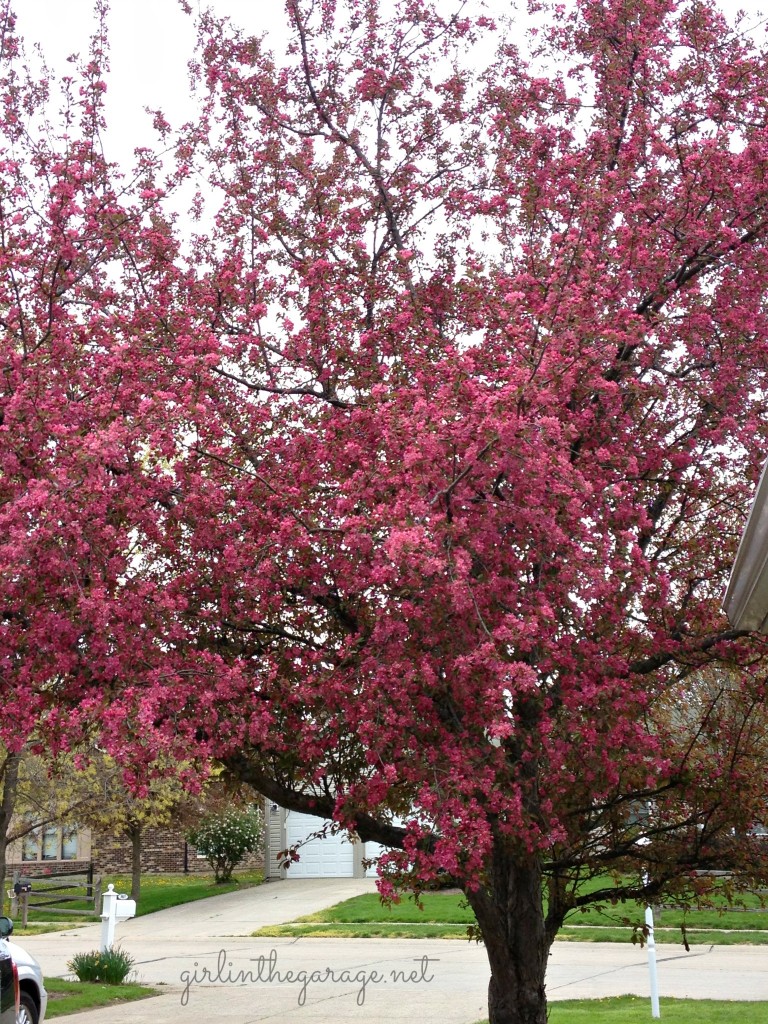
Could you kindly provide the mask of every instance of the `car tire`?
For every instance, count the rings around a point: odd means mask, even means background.
[[[16,1019],[18,1024],[38,1024],[39,1017],[38,1010],[32,997],[28,992],[22,991],[20,994],[19,1012]]]

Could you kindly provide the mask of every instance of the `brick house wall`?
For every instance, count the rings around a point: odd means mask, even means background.
[[[183,834],[173,828],[149,827],[144,832],[142,838],[142,871],[148,873],[181,873],[187,871],[206,871],[207,863],[203,860],[199,860],[191,847],[187,848]],[[127,837],[93,831],[91,840],[92,856],[95,874],[128,874],[131,870],[131,841]]]
[[[160,873],[189,873],[210,874],[212,869],[204,858],[198,857],[195,848],[185,842],[184,836],[177,828],[149,827],[143,832],[142,853],[142,871],[149,874]],[[131,869],[131,843],[129,838],[93,832],[91,840],[91,847],[95,874],[100,875],[129,873]],[[238,867],[242,870],[256,870],[263,868],[264,858],[262,852],[257,852],[245,859]]]
[[[62,872],[87,874],[90,868],[90,861],[69,861],[33,862],[8,861],[6,868],[6,886],[10,887],[16,876],[22,878],[42,878]]]

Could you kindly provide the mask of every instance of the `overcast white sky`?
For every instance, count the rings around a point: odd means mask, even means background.
[[[176,0],[113,0],[109,21],[110,28],[112,73],[109,80],[108,120],[112,128],[107,144],[115,149],[107,155],[122,161],[129,157],[135,146],[151,144],[155,139],[148,119],[142,112],[145,106],[160,107],[174,126],[191,115],[187,82],[186,62],[192,54],[195,40],[193,19],[183,14]],[[74,52],[87,53],[88,39],[94,24],[92,13],[93,0],[15,0],[19,30],[28,43],[40,43],[51,67],[56,71],[68,70],[65,57]],[[229,16],[250,33],[268,32],[276,39],[284,38],[285,15],[282,0],[212,0],[211,5],[219,14]],[[762,0],[721,0],[721,7],[732,14],[741,7],[752,15],[761,8]],[[491,9],[511,11],[510,0],[489,0]],[[439,0],[453,9],[456,0]]]
[[[109,155],[120,159],[130,156],[134,146],[151,143],[154,139],[149,118],[141,112],[147,106],[163,109],[171,124],[177,125],[191,114],[186,65],[193,53],[195,38],[193,18],[184,14],[176,0],[112,0],[109,23],[111,72],[108,82],[108,123],[112,126],[120,125],[119,138],[108,138],[118,151]],[[95,24],[92,0],[15,0],[19,31],[30,50],[31,43],[40,43],[49,64],[55,72],[68,71],[66,59],[72,52],[87,53],[89,37]],[[254,34],[268,31],[279,39],[284,21],[282,0],[214,0],[213,8]]]

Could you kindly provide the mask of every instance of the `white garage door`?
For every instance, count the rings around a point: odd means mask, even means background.
[[[310,877],[353,877],[353,847],[343,834],[329,835],[325,838],[312,840],[299,848],[300,860],[292,864],[287,872],[287,878]],[[326,823],[316,816],[287,811],[285,821],[287,846],[291,846],[317,831]]]
[[[386,848],[377,843],[368,841],[364,844],[363,853],[364,860],[374,861],[386,851]],[[377,863],[373,863],[365,869],[365,877],[378,877],[378,867]]]

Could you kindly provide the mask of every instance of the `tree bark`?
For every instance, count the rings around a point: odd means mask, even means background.
[[[465,894],[476,916],[488,955],[491,971],[488,996],[489,1024],[547,1024],[547,1004],[545,990],[545,976],[551,940],[546,929],[542,898],[542,877],[540,860],[537,855],[511,857],[502,850],[495,850],[486,884],[474,890],[466,888]]]
[[[134,900],[138,901],[140,895],[141,879],[142,828],[139,824],[130,826],[129,834],[131,841],[131,854],[132,874],[131,891],[130,898]]]
[[[7,753],[2,769],[2,798],[0,804],[0,908],[2,907],[5,895],[6,859],[9,831],[15,806],[18,783],[18,777],[19,769],[23,754]]]

